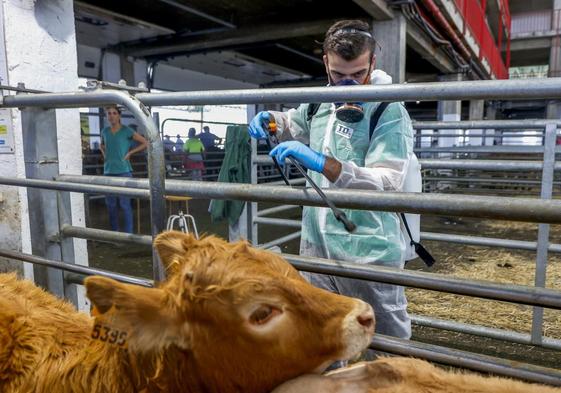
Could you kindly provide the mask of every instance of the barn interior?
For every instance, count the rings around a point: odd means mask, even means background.
[[[297,265],[302,231],[302,212],[299,205],[264,199],[247,203],[237,221],[212,219],[212,205],[223,199],[219,194],[227,155],[227,135],[245,132],[247,125],[259,111],[288,111],[302,102],[279,102],[211,98],[213,93],[242,97],[244,91],[282,92],[291,88],[304,92],[328,85],[322,47],[326,30],[339,19],[366,20],[376,41],[376,68],[391,76],[393,87],[419,89],[402,102],[412,120],[414,151],[421,163],[422,192],[401,209],[421,214],[420,240],[437,261],[432,267],[417,258],[407,262],[404,271],[413,275],[411,287],[403,277],[413,329],[411,345],[396,341],[380,342],[373,347],[383,353],[423,357],[438,363],[561,386],[561,220],[556,213],[561,189],[561,131],[561,95],[551,91],[561,80],[561,0],[356,0],[331,4],[318,0],[225,1],[179,0],[25,0],[0,2],[0,272],[14,271],[88,309],[78,275],[12,259],[6,249],[145,279],[155,278],[153,243],[155,212],[153,195],[147,199],[148,185],[156,177],[147,151],[131,158],[133,180],[127,184],[133,212],[133,236],[112,232],[104,192],[93,189],[103,184],[102,130],[109,124],[104,107],[94,99],[79,106],[59,100],[55,111],[17,103],[19,98],[47,93],[117,91],[143,102],[156,128],[164,158],[163,181],[178,187],[175,195],[160,195],[168,227],[228,239],[247,238],[254,246],[280,252]],[[269,147],[262,143],[252,145],[247,183],[277,188],[279,196],[286,191],[282,176],[265,157]],[[206,125],[219,141],[206,152],[203,172],[196,177],[184,164],[183,146],[192,127],[201,135]],[[423,91],[462,82],[468,97],[425,99]],[[148,136],[136,112],[123,105],[122,123]],[[47,193],[13,177],[57,182]],[[298,170],[290,166],[284,173],[298,188],[306,184]],[[64,188],[91,183],[89,191],[68,192]],[[436,195],[429,207],[420,207],[422,197]],[[148,103],[158,93],[166,104]],[[418,284],[426,277],[435,277],[434,284]],[[486,294],[476,297],[478,284],[482,283]],[[480,96],[467,90],[482,85]],[[213,103],[200,103],[199,92]],[[169,98],[168,93],[184,94],[183,98]],[[503,289],[509,294],[493,295]]]

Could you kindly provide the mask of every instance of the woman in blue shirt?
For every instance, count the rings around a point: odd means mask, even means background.
[[[106,113],[110,126],[106,127],[102,131],[102,143],[100,147],[104,160],[104,176],[132,177],[132,168],[130,162],[130,156],[147,148],[147,140],[141,135],[130,128],[121,124],[121,110],[116,105],[106,106]],[[106,202],[108,209],[111,228],[114,231],[119,231],[119,207],[122,209],[124,217],[124,224],[123,231],[129,233],[133,233],[133,217],[131,203],[131,198],[123,196],[106,196]],[[139,143],[137,146],[131,149],[131,144],[133,140]]]

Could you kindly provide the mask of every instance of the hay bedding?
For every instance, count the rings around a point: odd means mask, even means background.
[[[432,271],[456,277],[502,283],[533,286],[535,270],[535,252],[516,250],[505,250],[498,248],[486,248],[447,243],[426,241],[427,245],[437,260],[437,264]],[[406,291],[409,302],[409,311],[415,314],[496,328],[506,329],[528,334],[531,329],[532,307],[424,290],[407,288]],[[537,225],[528,223],[486,222],[478,226],[478,236],[513,238],[535,241]],[[561,290],[561,254],[549,253],[546,287]],[[549,337],[561,339],[561,311],[544,309],[544,334]],[[561,226],[552,226],[550,241],[559,242]]]

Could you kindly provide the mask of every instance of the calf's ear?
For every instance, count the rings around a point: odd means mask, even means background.
[[[184,233],[179,231],[167,231],[158,235],[154,241],[154,246],[158,254],[163,265],[166,269],[168,275],[173,275],[179,266],[181,257],[183,257],[189,248],[198,241],[193,235]]]
[[[172,344],[187,349],[189,345],[189,333],[188,324],[183,319],[176,305],[163,290],[121,283],[105,277],[94,276],[86,278],[85,285],[88,296],[97,311],[96,323],[119,332],[123,332],[129,347],[139,351],[160,350]]]

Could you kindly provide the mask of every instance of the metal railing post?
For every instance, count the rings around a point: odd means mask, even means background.
[[[545,143],[544,148],[543,168],[542,175],[541,199],[548,200],[552,198],[553,183],[555,160],[555,149],[557,125],[553,123],[546,125],[544,139]],[[545,223],[540,223],[538,227],[537,252],[536,257],[535,286],[545,288],[549,240],[549,235],[550,225]],[[533,310],[532,323],[531,340],[533,344],[540,344],[542,340],[543,324],[543,308],[535,306]]]
[[[51,179],[59,175],[59,159],[56,126],[56,113],[55,109],[27,108],[21,111],[22,131],[22,137],[25,142],[24,147],[25,174],[27,178],[36,179]],[[63,261],[63,253],[58,239],[59,229],[59,205],[56,191],[40,189],[28,189],[27,194],[30,228],[30,234],[33,254],[55,260]],[[61,298],[65,296],[64,278],[61,271],[40,266],[34,266],[34,273],[35,282]],[[65,255],[68,257],[67,262],[73,262],[73,256]],[[69,296],[70,300],[76,304],[76,298]]]
[[[258,206],[257,202],[248,202],[248,221],[251,243],[256,246],[258,245],[258,224],[255,220],[257,217]],[[251,138],[251,153],[250,172],[251,184],[255,186],[258,182],[258,166],[254,164],[257,157],[257,150],[258,144],[255,138]]]
[[[126,92],[111,90],[98,90],[89,92],[30,94],[23,94],[15,96],[2,96],[0,100],[0,107],[17,107],[21,108],[28,107],[55,108],[92,106],[101,106],[109,104],[120,104],[127,108],[139,122],[139,126],[144,130],[149,143],[148,148],[148,166],[150,197],[151,233],[153,237],[165,229],[165,217],[166,219],[164,192],[165,186],[165,170],[163,144],[156,126],[144,104]],[[155,281],[162,280],[165,276],[165,272],[154,249],[153,252],[153,272]]]

